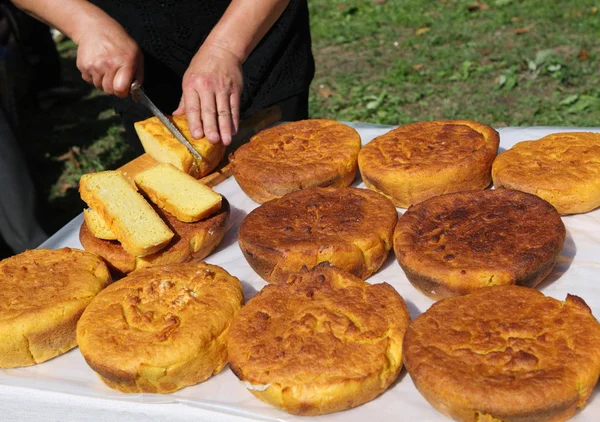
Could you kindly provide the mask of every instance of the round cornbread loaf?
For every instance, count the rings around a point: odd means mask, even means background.
[[[392,245],[392,233],[397,220],[397,211],[391,202],[382,195],[365,189],[349,188],[313,188],[290,193],[279,199],[271,200],[252,211],[241,224],[238,237],[240,247],[249,264],[262,278],[271,283],[284,283],[291,273],[298,271],[304,266],[309,268],[326,261],[363,279],[367,278],[377,271],[384,262]]]
[[[285,284],[266,286],[243,308],[231,327],[228,349],[230,368],[257,398],[265,402],[293,414],[314,415],[329,413],[355,407],[371,400],[386,390],[399,374],[402,364],[402,341],[411,317],[402,298],[388,283],[371,285],[337,268],[324,263],[317,267],[292,275]]]
[[[259,203],[281,197],[290,192],[317,186],[347,187],[352,183],[356,175],[358,153],[361,146],[360,136],[353,128],[332,120],[322,120],[314,119],[283,124],[260,132],[237,150],[231,159],[233,174],[240,187],[250,198]]]
[[[495,286],[475,291],[468,295],[440,300],[411,323],[404,339],[404,363],[417,389],[432,406],[442,413],[460,421],[562,421],[572,416],[578,407],[584,406],[598,379],[600,372],[600,326],[583,300],[569,294],[564,302],[548,297],[535,290],[518,286]]]
[[[95,237],[89,229],[84,221],[80,227],[79,238],[83,248],[98,255],[104,259],[113,273],[116,279],[137,269],[153,265],[161,265],[173,263],[198,262],[213,252],[223,238],[228,228],[227,224],[230,213],[230,207],[226,198],[222,197],[221,209],[205,219],[192,223],[182,222],[172,215],[154,205],[155,211],[160,215],[167,225],[175,234],[170,243],[163,249],[156,253],[142,257],[136,257],[124,250],[118,241],[106,240]]]
[[[600,206],[600,133],[580,133],[574,132],[553,134],[538,140],[521,142],[499,155],[494,162],[492,169],[492,175],[495,186],[520,190],[537,195],[551,203],[561,215],[569,214],[584,213]]]
[[[227,361],[227,339],[231,322],[243,304],[244,300],[240,281],[221,268],[203,263],[191,264],[173,264],[146,268],[136,271],[112,285],[95,298],[83,314],[77,326],[77,342],[85,360],[107,386],[126,393],[169,393],[200,382],[221,371]]]
[[[106,265],[99,257],[84,251],[67,248],[54,250],[42,249],[30,250],[6,259],[0,262],[0,368],[9,368],[32,365],[43,362],[62,354],[76,346],[75,335],[76,324],[80,316],[95,295],[112,281]]]
[[[402,126],[374,139],[363,147],[358,158],[359,169],[366,187],[387,195],[396,206],[405,208],[432,197],[446,193],[465,191],[482,190],[491,184],[490,170],[499,146],[499,135],[494,129],[476,122],[463,120],[443,121],[420,122]]]
[[[550,273],[562,249],[566,233],[564,225],[557,211],[547,202],[534,195],[506,189],[477,192],[462,192],[435,197],[411,207],[399,218],[394,234],[394,250],[401,266],[410,282],[423,293],[434,299],[464,294],[479,288],[495,285],[512,284],[535,287]]]

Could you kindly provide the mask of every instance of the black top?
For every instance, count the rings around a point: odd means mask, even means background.
[[[177,102],[181,95],[181,79],[192,58],[230,4],[230,0],[91,0],[120,23],[138,43],[144,52],[146,60],[145,73],[147,90],[149,82],[155,79],[164,83],[169,80],[148,75],[154,70],[148,64],[159,62],[177,75],[171,79],[179,84],[175,87]],[[311,49],[307,0],[291,0],[286,10],[261,41],[243,65],[244,89],[241,98],[241,113],[244,118],[263,108],[295,95],[307,91],[314,74],[314,64]],[[177,103],[168,106],[176,107]]]

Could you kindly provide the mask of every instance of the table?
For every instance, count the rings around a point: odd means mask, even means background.
[[[170,395],[141,394],[126,395],[105,387],[86,364],[78,350],[74,349],[66,354],[39,365],[27,368],[0,370],[0,420],[94,420],[202,420],[213,421],[266,420],[344,422],[360,421],[397,420],[443,421],[447,419],[431,407],[416,390],[404,369],[395,383],[377,399],[351,410],[313,418],[297,417],[270,407],[252,396],[227,367],[221,373],[201,384],[186,388]],[[584,298],[596,317],[600,317],[600,209],[586,214],[562,217],[567,229],[565,245],[552,274],[541,285],[539,289],[548,295],[564,301],[567,292]],[[237,244],[237,233],[239,225],[247,213],[258,206],[241,191],[234,179],[230,178],[214,188],[228,199],[231,205],[230,227],[222,243],[205,261],[222,267],[242,281],[246,301],[266,284],[247,264]],[[405,300],[413,319],[428,308],[434,302],[420,293],[409,283],[391,252],[382,269],[368,280],[371,284],[386,281],[396,288]],[[539,138],[551,133],[563,131],[600,131],[600,128],[510,127],[500,129],[500,150],[508,149],[518,141]],[[78,231],[83,218],[79,215],[40,246],[55,249],[64,246],[81,248],[78,238]],[[597,387],[583,410],[577,412],[572,421],[589,422],[600,420],[600,399]],[[348,123],[358,130],[364,143],[390,130],[390,126]],[[359,177],[352,186],[365,187]]]

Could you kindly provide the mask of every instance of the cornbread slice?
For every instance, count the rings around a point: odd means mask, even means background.
[[[204,176],[215,169],[225,154],[225,147],[222,143],[212,144],[205,138],[197,139],[193,138],[188,127],[187,118],[183,115],[170,118],[172,122],[199,153],[204,159],[200,162],[196,162],[188,151],[169,131],[156,116],[133,124],[146,153],[159,162],[172,164],[179,169],[197,178]]]
[[[223,239],[229,226],[230,205],[224,196],[223,202],[220,210],[205,219],[192,223],[181,222],[174,216],[156,206],[153,208],[175,234],[171,242],[158,252],[142,257],[137,257],[127,252],[119,242],[100,239],[94,236],[89,229],[85,221],[82,223],[79,234],[79,240],[84,249],[103,258],[108,265],[114,278],[120,278],[129,273],[148,266],[161,265],[175,263],[192,263],[199,262],[211,254]]]
[[[87,174],[81,177],[79,190],[82,199],[90,208],[94,209],[107,224],[126,251],[136,256],[144,256],[154,253],[166,246],[170,241],[174,234],[146,200],[135,189],[119,171],[106,171]]]
[[[134,179],[136,184],[154,203],[174,216],[179,220],[185,222],[196,222],[212,214],[221,208],[222,199],[220,195],[191,176],[169,164],[159,164],[138,174]]]
[[[90,208],[86,208],[88,209],[84,209],[84,219],[89,229],[93,235],[97,238],[107,240],[118,240],[114,233],[98,213]]]

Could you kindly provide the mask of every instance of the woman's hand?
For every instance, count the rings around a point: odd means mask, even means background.
[[[226,145],[230,145],[233,134],[237,133],[239,121],[240,105],[240,97],[243,87],[242,60],[230,51],[217,45],[204,43],[198,51],[192,60],[183,78],[182,87],[183,92],[179,107],[174,111],[174,115],[186,114],[190,131],[195,138],[206,136],[212,144],[221,141]]]
[[[125,97],[129,94],[129,89],[133,81],[138,80],[141,84],[143,80],[143,55],[138,45],[116,21],[106,15],[106,18],[98,20],[80,36],[78,40],[77,66],[81,73],[83,79],[97,88],[109,94]]]

